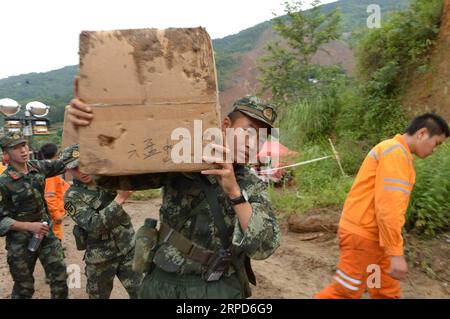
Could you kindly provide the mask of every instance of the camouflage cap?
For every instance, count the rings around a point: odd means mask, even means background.
[[[233,105],[233,111],[237,110],[245,114],[266,124],[271,128],[273,128],[274,123],[277,117],[277,113],[275,111],[273,106],[264,102],[256,96],[252,96],[248,95],[236,101]]]
[[[78,167],[78,159],[80,154],[79,151],[79,145],[77,144],[73,144],[63,149],[60,156],[60,159],[64,160],[67,164],[66,163],[66,168],[71,169]]]
[[[6,132],[4,135],[0,136],[0,146],[2,149],[9,148],[13,147],[22,143],[26,143],[27,141],[23,136],[21,132]]]

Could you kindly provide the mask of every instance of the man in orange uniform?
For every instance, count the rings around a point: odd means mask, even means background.
[[[62,219],[65,213],[64,204],[64,194],[67,189],[69,185],[59,176],[55,176],[47,179],[46,178],[45,197],[47,204],[53,223],[53,231],[57,238],[62,242]],[[49,160],[57,159],[57,154],[58,150],[56,145],[52,143],[49,143],[42,146],[39,152],[40,159],[51,159]]]
[[[5,153],[7,152],[3,153],[2,159],[0,163],[0,174],[4,172],[6,170],[8,162],[9,162],[9,158],[7,153]]]
[[[6,169],[6,165],[5,167],[1,161],[0,164],[0,174],[3,173]]]
[[[371,298],[400,298],[400,280],[406,278],[408,269],[403,250],[402,228],[405,221],[405,215],[415,180],[415,171],[413,165],[413,153],[420,158],[425,158],[433,153],[436,148],[449,136],[449,127],[445,120],[435,114],[428,113],[413,119],[403,135],[398,134],[394,138],[381,142],[372,149],[364,160],[344,205],[339,227],[339,236],[340,256],[333,282],[325,289],[316,294],[315,298],[360,298],[367,286]]]

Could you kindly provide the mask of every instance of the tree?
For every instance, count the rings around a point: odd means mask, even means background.
[[[339,30],[340,14],[335,10],[325,13],[321,9],[319,0],[314,1],[310,10],[306,11],[301,11],[303,4],[298,0],[285,1],[285,16],[274,19],[273,28],[282,38],[282,42],[269,43],[266,47],[266,54],[260,59],[258,67],[260,73],[261,93],[270,92],[274,101],[279,105],[285,105],[302,97],[307,97],[311,92],[311,87],[316,87],[322,78],[329,78],[340,71],[336,66],[323,66],[311,63],[313,55],[319,50],[323,50],[323,45],[339,38]]]

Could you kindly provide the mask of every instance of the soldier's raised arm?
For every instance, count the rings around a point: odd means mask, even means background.
[[[74,144],[66,148],[62,151],[59,159],[55,160],[30,161],[30,164],[38,166],[40,170],[47,178],[59,175],[64,173],[66,169],[66,165],[71,162],[77,160],[79,156],[78,146]]]
[[[84,199],[82,194],[70,188],[65,195],[64,199],[66,212],[77,224],[79,226],[89,233],[98,236],[108,233],[113,229],[125,221],[129,221],[129,217],[123,209],[122,205],[130,194],[126,194],[129,192],[119,192],[116,197],[111,203],[101,210],[97,211],[91,202],[89,202]]]

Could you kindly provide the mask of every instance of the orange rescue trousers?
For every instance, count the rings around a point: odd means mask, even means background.
[[[341,299],[339,298],[353,299],[360,298],[367,288],[370,297],[375,299],[388,298],[400,298],[401,289],[399,281],[394,279],[388,275],[390,264],[390,257],[385,253],[383,248],[379,246],[378,242],[370,240],[340,228],[339,235],[340,259],[337,266],[337,270],[332,283],[326,288],[315,295],[315,298],[322,299]]]

